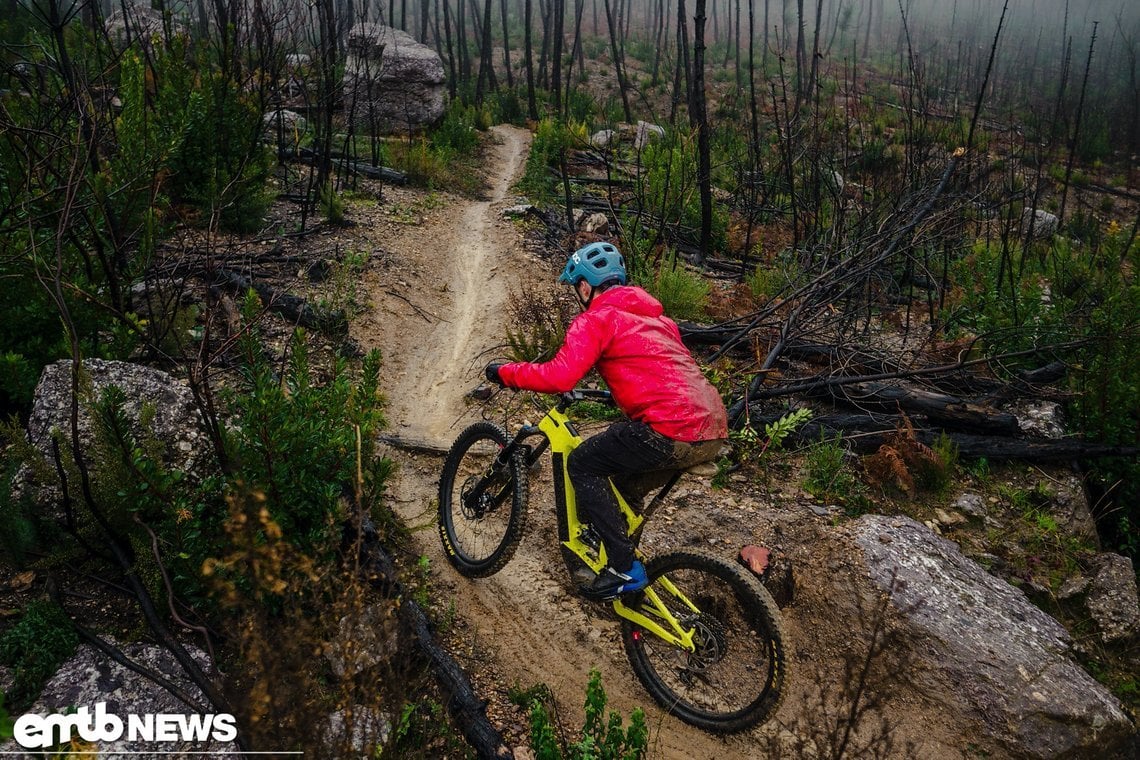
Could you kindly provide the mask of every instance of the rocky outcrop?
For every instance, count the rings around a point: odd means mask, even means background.
[[[215,711],[185,675],[173,656],[164,648],[144,643],[131,643],[120,647],[127,658],[162,676],[195,701],[195,705],[187,705],[157,683],[112,660],[102,652],[83,644],[46,684],[39,698],[27,712],[45,716],[85,707],[91,713],[100,702],[106,714],[116,716],[126,724],[130,715],[147,716],[166,714],[199,716],[213,715]],[[138,756],[148,753],[174,754],[192,752],[211,752],[213,757],[238,757],[237,748],[232,742],[182,740],[152,741],[138,735],[132,741],[130,732],[125,730],[118,740],[98,742],[99,757]],[[192,657],[204,668],[209,669],[208,657],[200,649],[187,647]],[[1,748],[10,751],[16,747],[10,744]]]
[[[1093,679],[1070,657],[1071,643],[1068,633],[1058,622],[1030,603],[1021,591],[995,577],[959,552],[957,546],[909,518],[868,515],[855,522],[853,538],[861,551],[867,575],[882,592],[891,594],[893,613],[914,645],[916,672],[912,677],[925,695],[954,712],[973,717],[986,733],[1016,756],[1040,758],[1076,758],[1120,752],[1135,730],[1117,699]]]
[[[1111,553],[1099,554],[1093,564],[1093,574],[1086,593],[1085,607],[1103,642],[1111,644],[1121,642],[1140,632],[1140,606],[1133,563],[1129,558]]]
[[[444,113],[445,78],[442,60],[433,49],[416,41],[404,31],[373,23],[361,23],[352,28],[348,38],[348,51],[344,79],[344,97],[347,109],[352,109],[356,123],[367,128],[374,125],[382,131],[396,131],[426,127],[440,120]]]
[[[198,425],[200,418],[190,390],[183,382],[160,370],[125,362],[87,359],[82,368],[78,425],[81,451],[92,452],[96,439],[91,413],[92,405],[108,387],[115,386],[124,393],[123,410],[132,427],[133,434],[140,440],[153,440],[161,443],[163,464],[170,469],[183,472],[192,480],[199,479],[212,469],[212,454]],[[54,473],[53,434],[61,436],[60,451],[70,452],[71,360],[62,360],[46,366],[34,393],[33,404],[27,427],[28,440],[43,456],[46,467],[23,467],[14,484],[18,494],[29,492],[45,510],[57,511],[61,494]]]

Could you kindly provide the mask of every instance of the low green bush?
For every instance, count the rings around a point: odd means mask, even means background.
[[[702,320],[706,315],[710,290],[710,285],[700,274],[680,264],[674,256],[669,260],[663,261],[652,281],[646,284],[646,289],[661,302],[666,314],[676,320]]]
[[[613,710],[606,716],[607,696],[602,685],[600,671],[591,669],[585,704],[585,721],[577,741],[564,741],[557,727],[558,723],[550,708],[549,690],[540,688],[519,692],[518,696],[526,700],[530,713],[531,744],[537,760],[639,760],[646,756],[648,744],[648,729],[643,712],[639,707],[632,712],[628,729],[623,727],[623,717]]]
[[[19,709],[29,706],[35,699],[46,682],[66,660],[74,654],[79,640],[70,619],[57,605],[44,600],[35,600],[26,607],[19,621],[0,637],[0,661],[13,669],[14,683],[7,693],[10,708]]]

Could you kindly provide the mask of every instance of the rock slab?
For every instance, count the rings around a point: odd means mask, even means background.
[[[93,712],[95,704],[104,703],[106,713],[126,720],[129,715],[183,714],[200,715],[214,713],[199,690],[189,681],[173,656],[164,648],[144,643],[129,643],[118,648],[131,660],[162,675],[199,703],[189,707],[158,684],[112,660],[100,651],[87,645],[81,645],[75,653],[46,684],[39,698],[27,712],[47,716],[82,706]],[[187,756],[191,753],[209,752],[213,758],[240,758],[238,748],[231,742],[173,740],[165,741],[130,740],[125,736],[118,741],[100,742],[97,747],[100,758],[157,757],[159,752],[166,756]],[[199,649],[187,647],[191,655],[205,670],[209,667],[208,657]],[[13,742],[0,746],[0,750],[13,751],[18,747]]]
[[[212,468],[212,454],[198,425],[199,415],[191,392],[185,384],[164,371],[126,362],[86,359],[82,368],[78,424],[81,450],[88,453],[95,442],[90,405],[108,388],[114,386],[123,391],[125,398],[123,410],[131,424],[133,434],[143,440],[153,439],[162,443],[164,465],[187,474],[192,479],[199,478]],[[63,436],[61,449],[70,450],[69,437],[72,394],[71,388],[72,360],[62,360],[46,366],[34,391],[33,404],[27,427],[28,440],[44,456],[48,472],[54,473],[53,430]],[[14,486],[15,494],[30,493],[46,511],[58,512],[61,493],[53,477],[36,476],[36,469],[25,466],[16,476]]]
[[[1021,591],[993,576],[959,552],[957,547],[910,518],[867,515],[857,520],[854,538],[863,552],[868,575],[881,590],[892,594],[893,606],[914,642],[920,668],[914,677],[930,698],[957,712],[974,716],[990,735],[1015,755],[1037,758],[1078,758],[1122,752],[1136,731],[1118,700],[1071,659],[1069,634],[1057,621],[1030,603]]]

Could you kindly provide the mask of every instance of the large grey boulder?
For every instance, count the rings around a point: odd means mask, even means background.
[[[429,126],[442,118],[445,108],[445,80],[443,63],[438,54],[431,48],[418,42],[404,31],[366,21],[356,25],[349,33],[344,79],[344,95],[346,108],[352,108],[356,123],[367,128],[374,124],[382,131],[406,130]]]
[[[108,387],[115,386],[124,392],[123,410],[137,439],[160,441],[162,462],[168,469],[184,472],[190,481],[195,481],[212,471],[214,459],[207,441],[198,424],[200,419],[191,391],[186,384],[163,371],[127,362],[88,359],[82,362],[78,422],[80,450],[90,455],[97,439],[91,413],[93,404]],[[72,361],[62,360],[45,367],[34,393],[33,404],[27,427],[27,439],[42,455],[46,466],[25,466],[17,476],[15,486],[18,495],[28,491],[44,509],[56,511],[61,496],[54,468],[53,437],[59,437],[61,452],[70,452],[71,378]],[[98,487],[98,474],[96,470],[92,477]]]
[[[128,659],[162,676],[195,702],[189,706],[157,683],[112,660],[102,652],[87,645],[81,645],[74,656],[66,662],[46,684],[40,696],[27,713],[48,716],[83,707],[93,714],[100,703],[105,714],[116,716],[124,722],[123,732],[116,741],[99,741],[96,746],[102,758],[138,756],[162,753],[166,756],[210,752],[212,757],[236,758],[241,757],[232,741],[201,741],[180,739],[165,741],[150,740],[143,734],[129,732],[129,715],[138,715],[145,723],[145,716],[164,714],[200,716],[199,720],[216,713],[197,688],[187,677],[170,652],[158,646],[142,643],[131,643],[119,647]],[[187,647],[190,654],[203,669],[210,670],[209,658],[199,648]],[[14,742],[0,746],[5,751],[15,750]],[[211,728],[215,727],[211,716]]]
[[[1122,752],[1135,730],[1117,699],[1072,660],[1070,635],[1058,622],[1029,602],[1021,591],[995,577],[959,552],[958,547],[909,518],[868,515],[855,522],[853,537],[862,554],[867,575],[882,592],[890,593],[893,612],[913,643],[918,666],[911,678],[927,697],[956,713],[973,717],[986,733],[1016,756],[1039,758],[1078,758]]]
[[[129,44],[140,44],[144,47],[151,48],[153,39],[164,37],[168,28],[171,35],[183,34],[186,30],[185,23],[175,15],[165,18],[162,12],[153,8],[146,4],[126,3],[115,3],[113,9],[104,22],[104,28],[109,39],[118,47],[124,47]]]

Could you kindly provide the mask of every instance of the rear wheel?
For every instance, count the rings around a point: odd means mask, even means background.
[[[494,423],[480,422],[470,426],[459,435],[445,459],[439,485],[439,534],[449,561],[466,577],[483,577],[493,574],[502,568],[513,555],[523,533],[528,489],[524,452],[520,450],[503,462],[500,456],[509,439],[505,430]]]
[[[670,644],[628,620],[623,620],[622,639],[634,671],[656,702],[680,719],[705,730],[727,733],[744,730],[768,718],[779,704],[785,676],[783,636],[776,604],[758,580],[737,565],[712,555],[696,552],[678,552],[658,557],[648,563],[647,570],[650,586],[683,627],[694,631],[695,653]],[[627,605],[638,607],[650,618],[658,617],[643,596],[641,602],[626,601]],[[675,595],[664,582],[668,580],[681,593]],[[682,600],[681,594],[696,607],[696,612]]]

